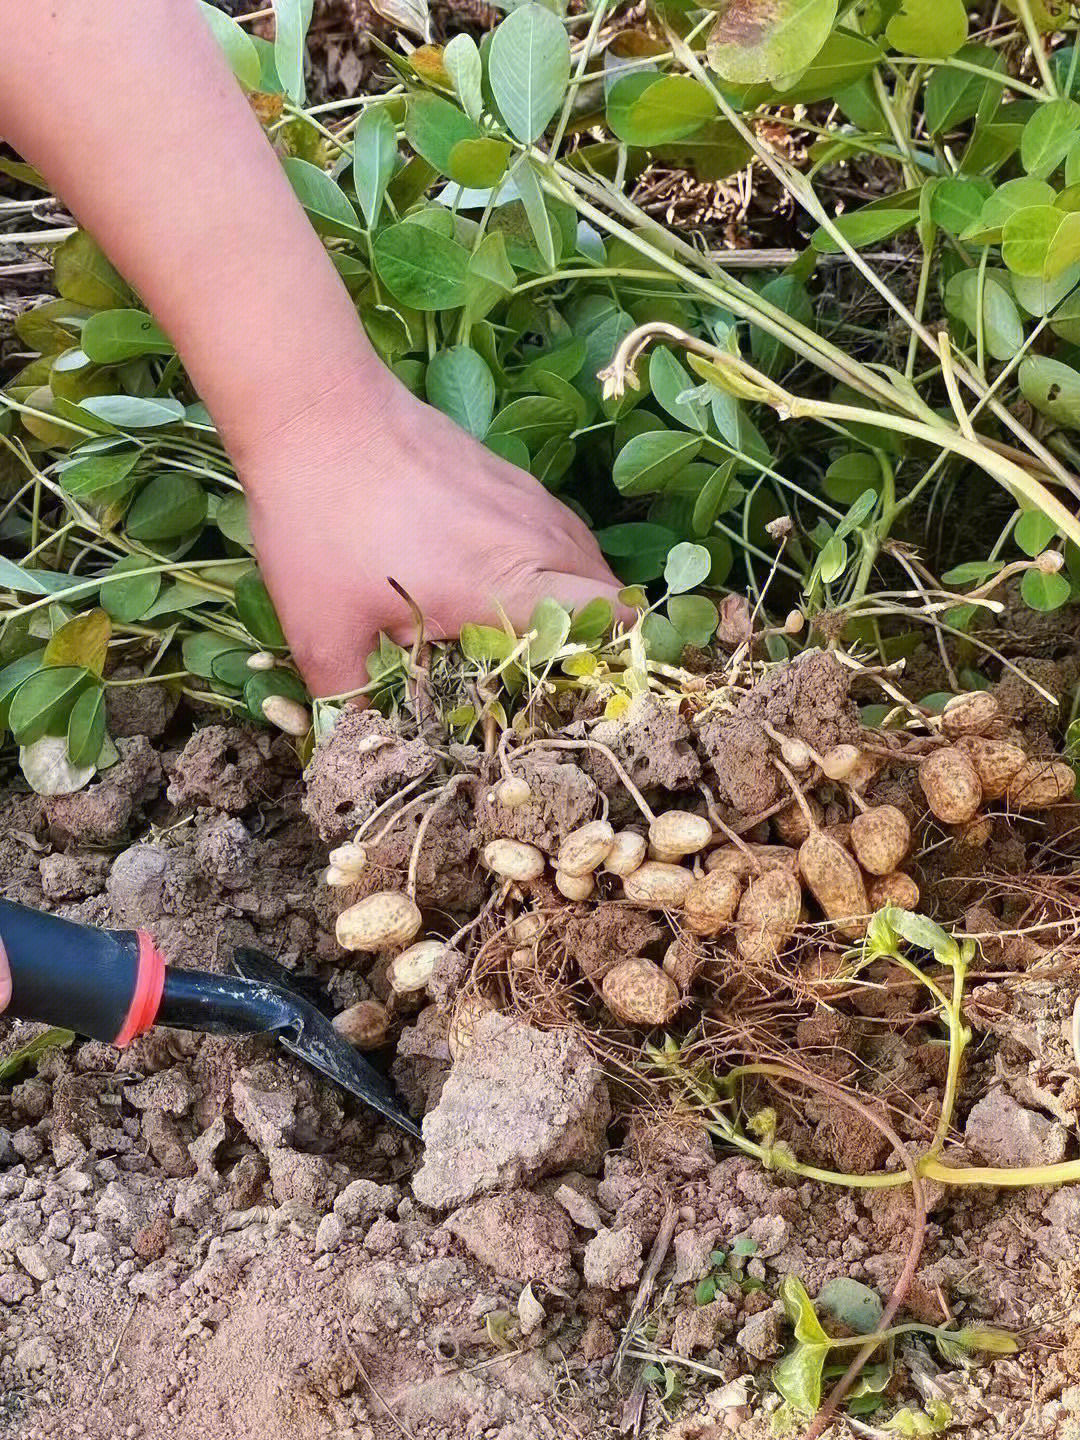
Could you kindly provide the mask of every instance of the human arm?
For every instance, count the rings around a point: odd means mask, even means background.
[[[0,133],[40,170],[99,243],[170,336],[216,425],[247,492],[258,556],[297,659],[316,694],[340,693],[362,680],[362,662],[380,628],[408,640],[409,618],[385,579],[392,575],[416,600],[438,635],[453,635],[464,621],[494,619],[500,603],[513,622],[523,624],[536,600],[549,593],[573,605],[617,587],[585,525],[526,474],[500,460],[416,399],[384,368],[365,337],[351,301],[192,0],[0,0]]]

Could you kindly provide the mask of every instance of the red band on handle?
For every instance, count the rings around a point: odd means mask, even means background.
[[[157,948],[152,938],[145,931],[138,931],[138,969],[130,1006],[124,1024],[113,1042],[115,1046],[122,1048],[153,1026],[161,1003],[165,978],[165,957]]]

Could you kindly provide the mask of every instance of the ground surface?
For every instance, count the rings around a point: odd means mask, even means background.
[[[887,1295],[903,1260],[911,1217],[906,1192],[859,1193],[779,1179],[643,1112],[604,1136],[609,1088],[625,1118],[625,1096],[572,1035],[489,1016],[447,1082],[446,1024],[433,1005],[403,1022],[396,1078],[417,1106],[429,1109],[447,1084],[414,1195],[418,1150],[262,1042],[154,1032],[122,1055],[94,1043],[51,1053],[0,1094],[0,1436],[37,1437],[334,1438],[614,1436],[626,1422],[673,1440],[768,1433],[770,1364],[786,1341],[776,1297],[781,1277],[794,1271],[813,1295],[828,1278],[846,1274]],[[333,941],[334,898],[319,884],[326,853],[302,808],[303,785],[289,750],[263,732],[192,724],[151,687],[114,718],[123,762],[82,796],[43,802],[12,783],[2,802],[0,885],[6,896],[96,924],[151,927],[174,964],[222,968],[233,944],[258,944],[288,966],[329,978],[341,1005],[370,993],[369,983]],[[929,1239],[905,1312],[929,1322],[993,1323],[1016,1331],[1023,1350],[969,1373],[909,1350],[895,1382],[909,1404],[943,1395],[969,1434],[1080,1435],[1080,1190],[934,1192]],[[961,1098],[967,1157],[1014,1164],[1057,1160],[1074,1151],[1080,1087],[1067,1031],[1080,980],[1065,948],[983,976],[971,998],[980,1033]],[[873,1036],[882,1098],[918,1118],[919,1079],[940,1063],[914,1035],[910,1045],[869,1008],[862,1037],[803,1033],[807,1055],[854,1053]],[[496,1097],[494,1183],[452,1131],[454,1111],[478,1086]],[[835,1159],[857,1169],[882,1163],[873,1141],[826,1105],[803,1117]],[[634,1404],[640,1347],[686,1360],[687,1395]],[[369,792],[323,760],[306,805],[321,822]],[[659,1232],[671,1238],[630,1352],[615,1356],[644,1267]],[[742,1238],[753,1252],[709,1304],[694,1295],[712,1252]],[[468,903],[468,867],[450,870],[448,903]],[[3,1028],[0,1055],[12,1053],[32,1032],[18,1024]],[[1067,850],[1070,825],[1060,820],[1052,846]],[[957,866],[930,883],[957,887]]]

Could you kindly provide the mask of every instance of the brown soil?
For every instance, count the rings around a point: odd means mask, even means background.
[[[642,1363],[640,1347],[694,1361],[682,1401],[644,1397],[641,1431],[671,1440],[769,1434],[771,1365],[790,1340],[776,1297],[782,1276],[795,1272],[813,1296],[830,1277],[851,1276],[887,1295],[902,1266],[912,1219],[907,1192],[838,1189],[791,1179],[714,1147],[692,1117],[665,1114],[626,1062],[639,1042],[603,1017],[595,989],[609,967],[632,954],[660,960],[672,936],[664,919],[617,902],[568,908],[540,881],[533,896],[547,920],[530,986],[513,969],[510,944],[482,930],[473,974],[446,973],[439,1006],[394,1001],[397,1084],[426,1124],[427,1155],[260,1038],[225,1039],[156,1030],[122,1054],[97,1043],[51,1052],[0,1092],[0,1436],[38,1437],[339,1440],[590,1437],[619,1435]],[[0,887],[6,896],[94,924],[150,927],[173,964],[222,969],[234,944],[258,945],[296,973],[319,977],[340,1006],[388,993],[381,965],[339,951],[333,918],[357,894],[404,881],[424,807],[373,846],[371,867],[351,891],[321,885],[326,849],[407,784],[436,792],[445,761],[371,715],[348,714],[300,784],[288,748],[261,731],[206,725],[177,750],[160,704],[130,708],[120,764],[80,796],[43,802],[8,784],[0,833]],[[904,1314],[931,1324],[998,1325],[1017,1332],[1023,1349],[966,1372],[919,1345],[901,1348],[888,1409],[944,1396],[965,1433],[992,1435],[1034,1403],[1031,1434],[1080,1435],[1080,1197],[1071,1190],[930,1189],[931,1228]],[[976,1034],[961,1081],[954,1163],[1039,1164],[1075,1153],[1080,1087],[1067,1030],[1080,979],[1070,946],[1002,933],[1074,912],[1069,808],[995,825],[967,926],[988,936],[966,1009]],[[779,1002],[703,942],[701,965],[688,967],[706,1055],[753,1053],[762,1035],[784,1043],[813,1074],[851,1084],[917,1148],[934,1128],[944,1074],[940,1030],[893,967],[878,966],[869,989],[804,988],[812,960],[800,950],[769,983]],[[698,719],[650,709],[606,737],[653,801],[694,807],[702,772],[733,812],[755,813],[774,791],[760,782],[768,749],[758,717],[821,748],[858,735],[858,721],[835,663],[813,655],[747,695],[730,718]],[[511,834],[551,851],[617,787],[603,756],[536,750],[522,760],[535,800],[505,815],[490,798],[493,774],[480,754],[455,755],[464,781],[427,826],[417,894],[433,928],[449,934],[488,893],[476,853],[489,836]],[[893,1164],[879,1130],[814,1092],[762,1092],[797,1154],[858,1174]],[[971,848],[935,846],[924,864],[929,909],[958,919],[974,883]],[[481,1018],[454,1067],[447,1041],[460,984],[508,1013]],[[667,1215],[670,1235],[640,1330],[624,1335],[628,1313]],[[1049,734],[1049,713],[1004,680],[998,694],[1027,734]],[[920,825],[926,810],[909,772],[888,772],[878,788]],[[741,1237],[750,1253],[710,1296],[694,1295],[712,1260]],[[1048,874],[1018,884],[1008,873],[1041,847]],[[15,1051],[34,1031],[18,1022],[3,1028],[0,1055]]]

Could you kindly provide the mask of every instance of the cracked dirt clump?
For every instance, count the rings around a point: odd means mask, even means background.
[[[349,707],[344,710],[329,736],[320,742],[306,770],[303,808],[324,841],[335,845],[346,839],[386,800],[414,780],[433,772],[439,760],[422,738],[404,742],[391,725],[375,711]]]
[[[756,720],[737,716],[719,718],[704,725],[699,733],[701,747],[708,759],[711,779],[715,782],[718,797],[740,814],[752,815],[769,808],[782,794],[779,774],[771,762],[771,751],[768,739]]]
[[[849,676],[832,654],[816,650],[788,665],[777,668],[750,693],[739,706],[739,713],[751,719],[763,718],[784,734],[795,735],[821,753],[840,743],[857,743],[861,729],[857,709],[851,697]]]
[[[153,740],[164,734],[178,707],[179,693],[164,684],[149,682],[129,685],[111,686],[106,690],[105,701],[109,734],[114,738],[141,735]],[[143,674],[138,666],[117,666],[108,677],[110,681],[138,679]]]
[[[568,1168],[594,1170],[603,1153],[611,1108],[607,1086],[599,1067],[578,1037],[569,1031],[540,1031],[520,1020],[492,1012],[476,1025],[473,1044],[454,1064],[435,1109],[424,1118],[425,1161],[412,1182],[417,1200],[433,1209],[447,1209],[494,1190],[522,1185]]]
[[[232,814],[242,811],[270,789],[268,767],[272,742],[269,733],[246,727],[227,725],[208,725],[194,732],[171,768],[167,798],[173,805],[210,807]]]
[[[157,754],[145,737],[136,736],[115,742],[121,759],[84,790],[71,794],[46,798],[44,805],[46,817],[54,833],[76,842],[89,845],[111,843],[123,837],[148,803],[157,796],[161,775],[161,765]]]
[[[571,914],[567,920],[564,935],[566,948],[584,975],[598,988],[609,970],[626,959],[650,954],[670,940],[670,931],[648,913],[615,903],[602,903],[588,911]]]
[[[643,791],[657,790],[683,791],[693,787],[701,777],[702,769],[688,722],[677,710],[662,706],[652,695],[636,695],[625,718],[602,722],[589,732],[590,738],[608,746],[626,770],[634,784]],[[583,763],[619,809],[628,803],[625,790],[605,756],[589,750]]]
[[[579,765],[560,753],[540,750],[514,758],[513,774],[527,780],[533,797],[523,805],[512,808],[499,803],[494,786],[485,788],[477,814],[478,827],[483,841],[506,838],[533,844],[548,854],[554,853],[564,837],[593,818],[599,798],[598,787]]]

